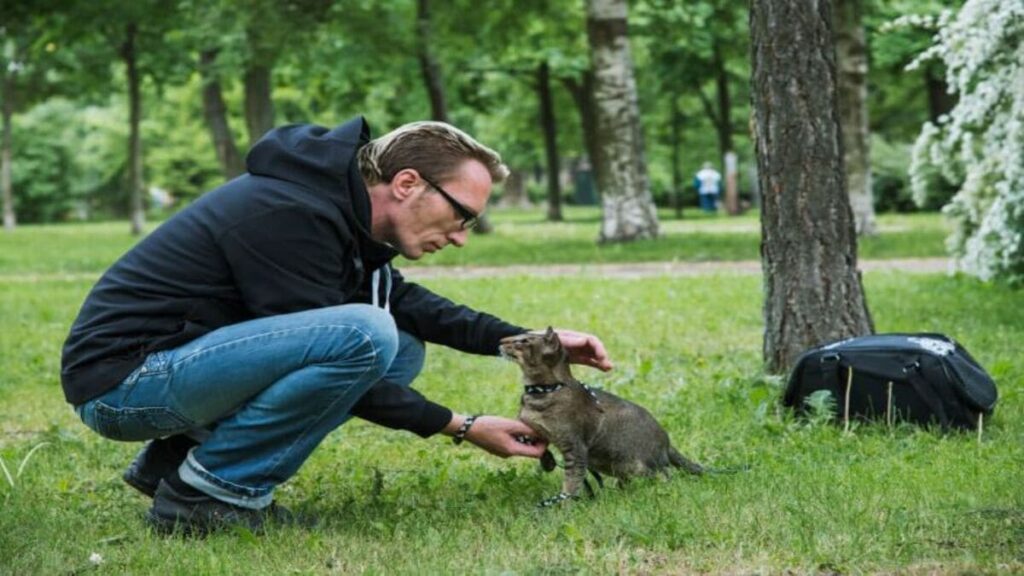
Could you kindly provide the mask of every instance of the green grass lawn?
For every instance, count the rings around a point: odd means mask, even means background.
[[[424,266],[595,263],[674,261],[730,261],[759,259],[760,223],[755,213],[737,217],[708,217],[692,209],[679,221],[670,210],[660,212],[661,237],[656,240],[640,241],[622,245],[599,246],[595,243],[600,225],[600,212],[598,208],[569,206],[564,209],[566,220],[560,223],[547,223],[541,210],[493,210],[489,214],[496,228],[488,235],[472,235],[466,248],[445,250],[416,262],[402,261],[401,266]],[[99,273],[137,240],[128,233],[129,225],[123,221],[94,224],[70,224],[55,226],[21,226],[14,234],[0,234],[0,279],[9,274],[52,274]],[[862,240],[859,253],[862,258],[944,257],[944,239],[948,231],[939,214],[886,215],[879,216],[880,234]]]
[[[1004,573],[1024,571],[1024,407],[1024,361],[1017,344],[1024,339],[1024,308],[1020,291],[939,275],[864,274],[868,300],[879,331],[942,331],[960,340],[997,379],[1001,400],[980,444],[974,435],[941,435],[914,428],[856,427],[851,435],[832,425],[799,423],[776,410],[780,381],[761,374],[761,284],[758,276],[738,275],[630,280],[497,278],[429,280],[426,284],[440,293],[528,326],[556,325],[593,331],[603,337],[618,367],[609,375],[577,368],[577,377],[644,404],[661,420],[683,454],[713,466],[750,465],[749,472],[732,475],[643,480],[619,490],[611,481],[598,497],[553,510],[536,510],[536,502],[559,491],[560,475],[541,473],[533,461],[498,459],[440,437],[425,440],[355,421],[332,434],[295,478],[277,492],[281,503],[322,517],[319,528],[279,528],[261,537],[237,530],[198,541],[154,535],[142,521],[148,503],[118,479],[139,445],[103,440],[80,424],[62,398],[58,380],[60,344],[91,282],[81,277],[36,277],[35,273],[99,270],[127,244],[124,225],[27,228],[2,240],[0,280],[0,455],[12,478],[0,474],[0,574],[114,573],[161,574],[388,574],[739,573]],[[517,368],[496,358],[470,357],[432,346],[418,389],[459,411],[514,415],[520,391]],[[9,258],[7,249],[36,234],[37,258]],[[506,224],[548,229],[526,217]],[[724,225],[694,219],[694,227]],[[89,563],[94,552],[103,558],[99,567]],[[722,238],[745,233],[715,231]]]

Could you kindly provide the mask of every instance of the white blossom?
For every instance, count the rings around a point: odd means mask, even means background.
[[[932,58],[939,58],[946,66],[946,82],[960,98],[954,109],[935,124],[925,123],[913,149],[910,178],[915,202],[923,203],[937,174],[961,186],[943,212],[956,224],[947,244],[955,258],[957,269],[985,280],[998,279],[1024,284],[1024,40],[1024,0],[968,0],[955,16],[939,16],[935,44],[916,58],[912,67]],[[903,16],[904,25],[921,25],[928,22]]]
[[[89,562],[94,565],[99,565],[103,563],[103,558],[98,552],[93,552],[89,557]]]

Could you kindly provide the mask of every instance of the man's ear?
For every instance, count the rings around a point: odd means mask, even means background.
[[[390,184],[390,190],[393,197],[399,201],[404,201],[410,198],[423,189],[423,181],[416,170],[408,168],[398,171],[392,178]]]

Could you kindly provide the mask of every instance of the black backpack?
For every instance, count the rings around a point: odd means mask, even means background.
[[[982,426],[983,418],[992,414],[997,398],[996,384],[980,365],[955,341],[942,334],[919,333],[915,334],[882,334],[853,338],[824,345],[805,352],[795,364],[782,403],[802,414],[808,410],[807,397],[819,390],[828,390],[835,400],[838,416],[846,423],[851,419],[884,420],[890,424],[898,419],[922,425],[937,424],[943,428],[977,429]]]

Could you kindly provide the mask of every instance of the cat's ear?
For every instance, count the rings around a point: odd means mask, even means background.
[[[549,343],[557,342],[559,340],[557,334],[550,325],[545,332],[545,341]]]

